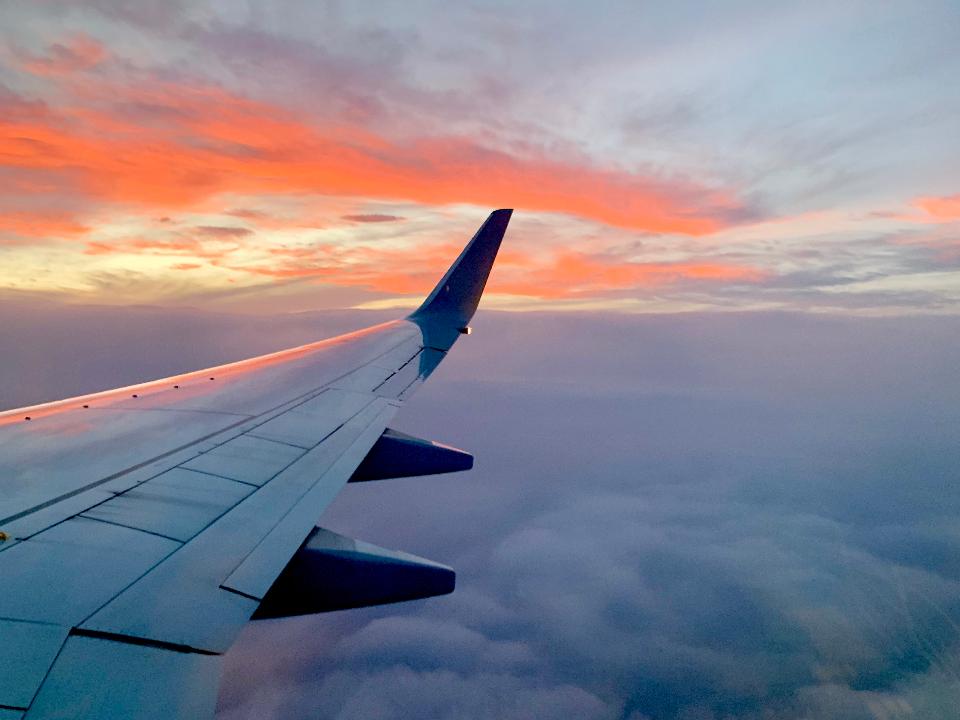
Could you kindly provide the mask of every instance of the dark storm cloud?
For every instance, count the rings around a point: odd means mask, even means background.
[[[252,625],[230,657],[221,700],[221,718],[534,718],[881,718],[949,716],[960,700],[957,623],[960,619],[960,445],[960,384],[956,377],[960,324],[956,318],[851,319],[790,314],[630,316],[483,313],[475,321],[476,334],[463,342],[398,417],[397,428],[469,449],[478,459],[471,474],[367,484],[346,489],[321,522],[339,532],[424,555],[458,568],[458,589],[453,595],[418,603]],[[4,348],[90,360],[67,379],[129,382],[271,349],[381,318],[349,314],[260,319],[142,309],[101,311],[77,309],[70,323],[37,313],[14,328],[4,322]],[[4,365],[6,396],[42,395],[64,368],[29,371],[25,362]]]

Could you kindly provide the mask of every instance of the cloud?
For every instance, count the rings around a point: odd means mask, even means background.
[[[764,279],[766,273],[754,267],[707,261],[663,262],[631,262],[616,258],[589,255],[572,251],[559,251],[548,263],[531,259],[512,263],[521,267],[523,271],[514,273],[514,279],[497,280],[491,287],[492,291],[551,299],[560,299],[581,296],[599,297],[617,290],[671,285],[681,282],[728,283],[757,283]]]
[[[464,718],[560,716],[676,720],[697,717],[751,720],[804,717],[851,718],[948,716],[960,696],[956,675],[960,654],[960,495],[955,490],[960,392],[955,370],[960,332],[956,318],[858,319],[774,313],[649,316],[483,313],[473,323],[477,332],[456,349],[398,417],[399,429],[467,448],[478,458],[471,474],[388,481],[347,488],[321,522],[337,531],[456,566],[456,593],[427,601],[251,625],[229,660],[220,709],[223,718],[387,717]],[[383,314],[306,314],[261,318],[148,308],[51,307],[4,298],[0,323],[11,340],[0,371],[5,403],[20,404],[158,377],[288,346],[384,319]]]
[[[951,233],[951,195],[931,197],[956,153],[948,118],[956,116],[956,98],[938,91],[956,73],[951,9],[930,10],[940,22],[928,22],[906,7],[886,8],[866,30],[849,11],[770,8],[753,3],[721,14],[707,9],[708,24],[694,29],[684,13],[621,7],[602,17],[588,11],[473,7],[437,14],[426,5],[398,12],[296,1],[288,13],[174,1],[152,9],[103,0],[78,5],[56,1],[5,7],[8,71],[0,92],[0,249],[4,287],[60,293],[90,287],[85,278],[128,264],[159,288],[171,269],[167,254],[204,267],[192,276],[205,297],[227,296],[232,286],[277,286],[273,298],[300,288],[299,308],[355,260],[365,276],[327,296],[390,304],[433,283],[399,256],[384,255],[405,277],[391,280],[360,256],[306,250],[318,244],[407,250],[460,243],[460,219],[503,204],[518,208],[510,243],[529,257],[495,276],[502,307],[616,307],[626,310],[769,307],[866,312],[956,311],[955,295],[946,279],[931,290],[914,287],[923,263],[955,269],[958,250]],[[234,248],[205,243],[196,257],[179,244],[202,235],[204,226],[251,230]],[[883,27],[909,28],[912,39],[891,51]],[[932,230],[930,239],[889,240],[907,224]],[[802,49],[814,44],[837,74],[810,64]],[[739,37],[746,18],[764,31]],[[885,274],[897,276],[885,287],[864,286]],[[897,211],[863,216],[870,207],[894,207]]]
[[[564,299],[580,297],[602,297],[624,290],[671,286],[679,283],[710,284],[759,283],[766,277],[766,273],[754,267],[712,261],[674,262],[632,262],[613,256],[590,255],[562,249],[535,255],[507,248],[499,257],[497,271],[491,280],[489,292],[544,299]],[[433,245],[399,249],[373,246],[341,247],[319,244],[306,247],[270,248],[273,263],[227,264],[232,269],[275,278],[314,278],[331,284],[362,287],[387,293],[404,294],[422,294],[429,291],[460,249],[458,245]]]
[[[387,482],[348,490],[322,522],[341,532],[426,555],[458,567],[458,589],[450,598],[251,628],[238,656],[287,656],[290,665],[263,674],[263,687],[280,687],[288,699],[272,717],[352,717],[381,710],[388,717],[488,717],[484,709],[504,702],[496,674],[509,676],[519,689],[579,687],[597,702],[580,710],[587,717],[691,718],[898,717],[925,707],[935,716],[960,696],[953,672],[960,657],[960,587],[952,557],[960,546],[955,515],[960,497],[949,489],[957,457],[950,433],[960,394],[947,358],[957,351],[956,320],[857,320],[776,315],[645,318],[484,315],[475,325],[485,344],[458,349],[400,417],[401,428],[472,449],[479,461],[471,476]],[[252,718],[259,712],[229,671],[224,718]],[[446,691],[469,694],[476,708],[448,707]],[[282,651],[287,639],[314,636],[313,650]],[[403,673],[411,692],[398,693],[395,673]]]
[[[395,215],[372,213],[366,214],[343,215],[342,219],[354,222],[367,223],[394,222],[403,220],[404,218]]]
[[[201,226],[194,228],[195,232],[205,237],[220,238],[226,238],[245,237],[251,235],[253,231],[248,228],[231,226]]]
[[[28,72],[36,75],[51,76],[67,75],[89,69],[103,62],[108,56],[106,49],[99,41],[83,33],[78,33],[63,41],[50,45],[44,55],[36,56],[23,52],[19,53],[21,66]]]
[[[373,717],[392,720],[414,717],[454,720],[471,717],[480,720],[525,720],[538,717],[568,717],[586,720],[616,720],[618,712],[596,696],[575,685],[529,684],[513,676],[492,671],[474,676],[465,676],[445,670],[419,672],[400,666],[360,675],[349,673],[333,673],[312,685],[309,695],[283,696],[284,688],[270,689],[260,695],[257,705],[227,710],[218,716],[225,718],[336,717],[345,720],[360,720]]]
[[[295,211],[288,211],[266,210],[250,208],[235,208],[224,211],[226,216],[239,218],[261,230],[322,229],[331,225],[330,221],[302,209]]]
[[[914,201],[914,205],[922,210],[930,216],[941,221],[947,221],[960,220],[960,194],[938,197],[924,197],[918,198]]]
[[[31,118],[5,119],[0,125],[0,153],[9,172],[36,175],[48,183],[60,183],[93,203],[126,203],[162,209],[188,208],[222,193],[258,194],[309,193],[408,201],[431,205],[469,203],[491,207],[505,205],[539,211],[570,214],[623,228],[698,235],[731,225],[745,208],[730,192],[708,188],[691,181],[661,178],[654,174],[595,167],[587,161],[558,158],[532,146],[516,153],[488,147],[469,137],[423,137],[401,144],[381,135],[341,125],[316,126],[284,108],[247,98],[214,85],[176,83],[143,73],[134,83],[91,79],[72,86],[76,102]]]
[[[51,239],[68,238],[86,233],[91,229],[66,213],[46,212],[2,212],[0,216],[0,235],[11,234],[16,242],[22,242],[26,239]]]
[[[174,233],[157,237],[138,237],[124,238],[109,242],[89,241],[83,254],[90,255],[113,255],[118,254],[163,256],[168,255],[207,259],[219,261],[240,249],[243,244],[243,233],[211,233],[200,232],[198,238],[190,234]]]

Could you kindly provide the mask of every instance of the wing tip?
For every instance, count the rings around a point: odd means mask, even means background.
[[[475,311],[513,212],[513,208],[503,208],[492,211],[431,293],[422,304],[410,317],[439,316],[453,316],[458,321],[468,321]]]
[[[407,318],[418,323],[426,331],[437,338],[438,346],[449,347],[474,315],[513,212],[513,208],[503,208],[492,211],[431,293],[419,308]]]

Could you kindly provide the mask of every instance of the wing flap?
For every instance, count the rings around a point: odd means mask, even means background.
[[[290,518],[304,526],[289,552],[281,558],[261,552],[256,556],[277,569],[271,582],[310,530],[325,505],[347,481],[354,466],[345,464],[342,472],[331,472],[337,462],[369,428],[369,445],[356,447],[361,459],[385,427],[392,412],[384,413],[386,401],[374,400],[370,406],[237,505],[173,555],[115,598],[82,625],[86,629],[180,645],[215,652],[224,652],[255,609],[260,596],[246,592],[247,587],[226,589],[220,586],[277,527],[275,538],[280,538],[287,528],[282,522],[291,510],[298,509]],[[259,566],[252,559],[246,573]]]
[[[137,530],[83,518],[72,518],[20,543],[0,555],[0,571],[2,575],[2,591],[0,595],[0,617],[20,620],[72,626],[95,611],[102,605],[178,548],[181,543]]]
[[[26,716],[27,719],[62,720],[120,718],[127,720],[192,720],[214,717],[222,661],[220,657],[135,644],[103,638],[72,635],[68,639]]]
[[[324,473],[322,481],[315,484],[266,536],[222,584],[224,588],[255,598],[261,599],[315,524],[321,512],[349,480],[355,468],[378,439],[396,412],[395,406],[379,401],[366,412],[350,421],[345,429],[354,440],[351,444]]]
[[[0,705],[27,709],[40,686],[49,668],[67,637],[68,627],[38,623],[0,620],[0,635],[5,641],[5,653],[9,653],[9,648],[18,648],[16,662],[4,662],[3,671],[0,675]],[[0,713],[0,720],[4,717]]]

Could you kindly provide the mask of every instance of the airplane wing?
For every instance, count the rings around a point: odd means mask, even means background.
[[[494,210],[422,306],[405,319],[261,357],[111,391],[0,413],[0,720],[53,718],[196,719],[214,715],[222,658],[248,620],[378,604],[452,592],[454,576],[449,568],[405,553],[386,550],[315,527],[322,512],[347,482],[468,469],[473,459],[465,452],[392,431],[388,424],[402,404],[441,362],[474,314],[512,211]]]

